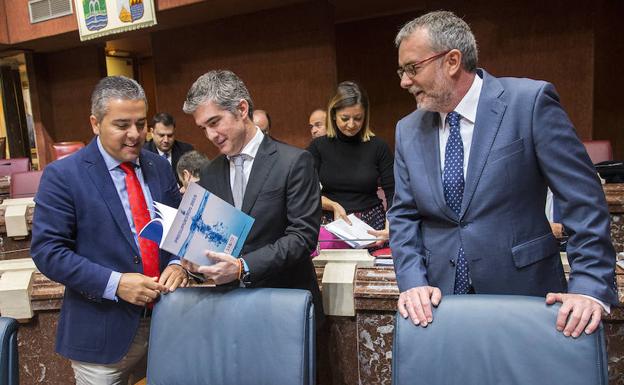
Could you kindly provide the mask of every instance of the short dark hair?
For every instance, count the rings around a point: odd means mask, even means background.
[[[111,99],[134,100],[140,100],[144,101],[147,110],[147,100],[143,89],[139,83],[132,79],[122,76],[110,76],[104,78],[99,81],[94,90],[91,97],[91,114],[95,116],[97,121],[101,122],[104,116],[108,111],[108,104]]]
[[[162,112],[155,114],[151,122],[151,127],[154,128],[157,123],[161,123],[165,126],[173,126],[175,129],[175,121],[174,117],[170,114],[166,112]]]
[[[199,175],[201,168],[208,164],[209,160],[206,156],[202,154],[197,151],[193,150],[185,153],[180,157],[176,166],[176,171],[178,175],[182,174],[185,169],[190,172],[192,176],[199,178]]]

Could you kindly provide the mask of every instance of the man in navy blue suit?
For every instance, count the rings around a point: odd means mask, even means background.
[[[477,66],[477,51],[475,39],[468,25],[450,12],[432,12],[407,23],[396,37],[401,85],[415,97],[418,109],[398,122],[396,133],[395,178],[396,188],[393,205],[389,213],[391,243],[400,295],[398,307],[401,314],[424,327],[433,320],[432,307],[439,303],[443,294],[489,293],[545,296],[548,304],[562,302],[555,327],[568,337],[593,332],[601,320],[602,312],[618,302],[614,287],[615,253],[610,240],[609,217],[604,195],[594,168],[569,119],[561,106],[555,88],[547,82],[515,78],[496,78]],[[569,235],[567,253],[571,268],[568,284],[565,279],[558,248],[544,211],[547,186],[562,203],[563,224]]]
[[[145,140],[147,103],[144,91],[136,81],[123,77],[106,77],[99,82],[92,95],[90,121],[95,137],[85,148],[70,156],[52,163],[45,168],[36,198],[31,252],[38,269],[51,279],[66,286],[57,332],[56,351],[71,360],[77,384],[126,384],[130,373],[146,354],[149,331],[149,315],[154,302],[159,296],[187,283],[186,273],[174,256],[158,250],[158,245],[137,237],[137,231],[148,218],[155,200],[176,208],[180,201],[179,191],[169,163],[157,155],[141,149]]]

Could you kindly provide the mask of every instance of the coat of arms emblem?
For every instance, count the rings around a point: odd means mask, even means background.
[[[123,22],[131,23],[142,18],[144,13],[144,7],[143,0],[118,0],[117,3],[119,11],[119,20]]]
[[[85,23],[88,30],[93,31],[97,31],[107,26],[108,21],[106,4],[106,0],[83,0],[82,2],[85,19]]]

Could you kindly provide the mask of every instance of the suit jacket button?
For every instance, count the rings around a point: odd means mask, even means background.
[[[134,256],[134,262],[135,264],[139,264],[140,262],[140,260],[138,256]]]
[[[455,267],[456,263],[455,264],[455,260],[452,259],[448,262],[450,262],[451,266]]]

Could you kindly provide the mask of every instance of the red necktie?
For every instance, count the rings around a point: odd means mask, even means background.
[[[128,194],[128,198],[135,227],[137,234],[151,219],[149,213],[142,188],[135,172],[134,165],[128,162],[120,163],[119,167],[126,173],[125,180]],[[144,275],[152,277],[159,277],[159,247],[157,243],[138,236],[139,243],[139,247],[142,259]]]

